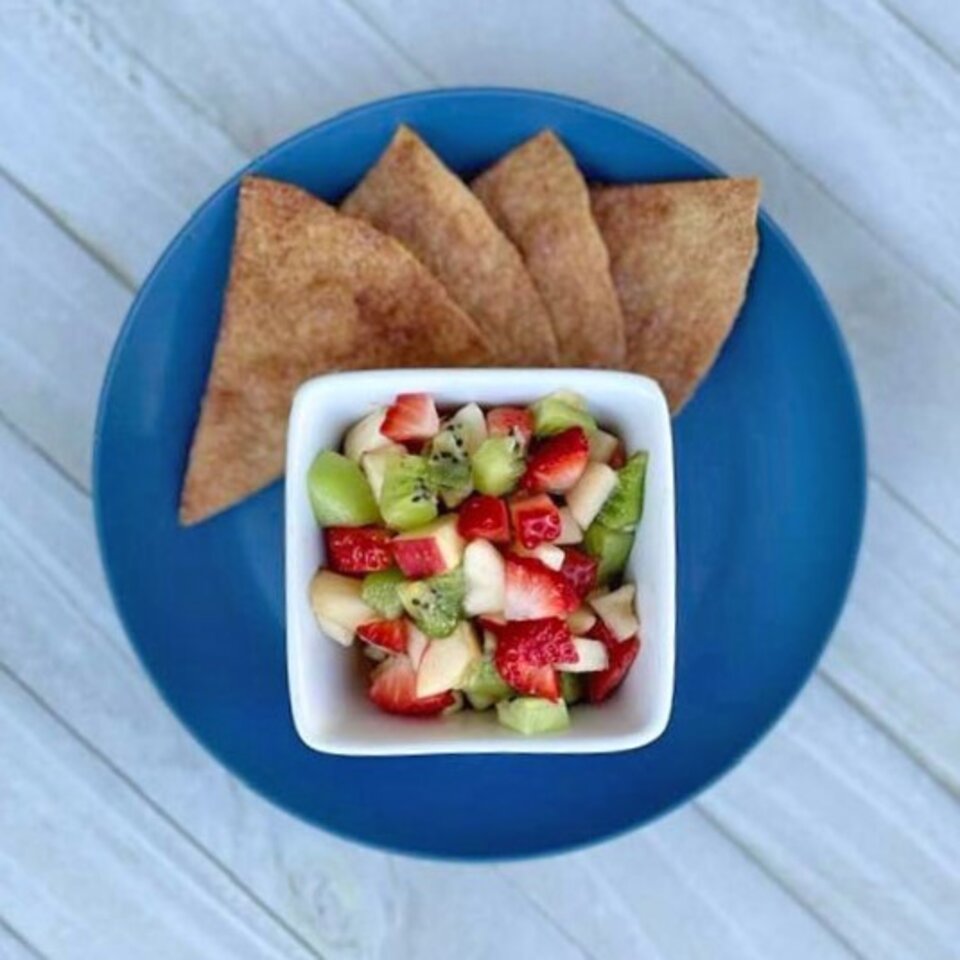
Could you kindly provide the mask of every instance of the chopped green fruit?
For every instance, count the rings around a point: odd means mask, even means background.
[[[560,389],[547,395],[542,399],[557,400],[577,409],[582,410],[588,410],[588,402],[585,396],[575,391],[567,389]]]
[[[408,530],[427,524],[438,515],[437,498],[427,483],[428,467],[426,459],[420,456],[404,455],[389,459],[384,475],[379,507],[387,525],[397,530]]]
[[[460,568],[451,572],[423,580],[410,582],[398,586],[397,591],[403,607],[424,634],[437,638],[447,637],[454,631],[463,615],[462,606],[465,592],[464,577]]]
[[[617,485],[605,502],[595,521],[611,530],[634,530],[642,515],[644,496],[645,477],[648,459],[648,452],[642,451],[632,455],[617,473]]]
[[[580,701],[583,697],[584,693],[584,686],[582,677],[578,674],[569,672],[559,672],[561,694],[562,698],[566,704],[573,705]]]
[[[466,436],[466,429],[463,423],[451,421],[434,437],[429,446],[427,457],[428,468],[427,481],[432,490],[442,495],[448,506],[454,506],[466,498],[473,489],[472,476]]]
[[[574,426],[580,426],[589,434],[597,430],[597,424],[594,418],[585,410],[559,398],[555,393],[534,403],[531,408],[534,419],[534,433],[539,436],[558,434]]]
[[[634,532],[612,530],[595,521],[589,526],[584,535],[583,546],[587,553],[599,560],[597,579],[599,585],[607,585],[623,571],[630,553],[634,538]]]
[[[368,574],[363,580],[361,594],[363,601],[371,607],[385,619],[396,619],[402,616],[404,612],[404,608],[398,593],[398,587],[405,582],[404,574],[399,570],[395,568]]]
[[[307,477],[308,496],[317,522],[322,526],[359,526],[380,522],[380,514],[370,486],[358,464],[336,452],[325,450],[317,455],[310,466]]]
[[[523,697],[512,700],[499,702],[496,707],[499,721],[502,725],[525,735],[530,735],[566,730],[570,724],[567,706],[563,700],[555,701],[533,697]]]
[[[493,436],[483,441],[473,456],[472,467],[473,482],[477,490],[484,494],[499,496],[506,494],[513,490],[525,470],[525,464],[522,449],[516,438],[509,436]]]
[[[504,681],[489,657],[484,657],[474,665],[463,684],[462,689],[466,695],[472,707],[477,710],[485,710],[496,703],[510,696],[513,692],[512,688]]]

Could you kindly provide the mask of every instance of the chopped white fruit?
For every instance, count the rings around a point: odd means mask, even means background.
[[[422,633],[416,625],[409,621],[407,622],[407,654],[415,670],[418,669],[428,645],[430,641],[425,634]]]
[[[586,529],[599,513],[603,505],[617,485],[617,473],[604,463],[589,463],[575,486],[567,494],[567,504],[574,519],[582,529]]]
[[[566,389],[560,389],[549,394],[542,399],[552,399],[566,404],[576,409],[585,410],[588,408],[588,401],[583,395],[575,391]]]
[[[406,452],[404,446],[387,441],[386,443],[371,451],[364,453],[360,458],[360,463],[376,500],[379,502],[381,496],[385,472],[389,461],[393,456],[400,455]]]
[[[449,572],[459,566],[464,554],[465,542],[457,530],[457,516],[449,514],[426,525],[395,536],[391,544],[396,563],[406,576],[418,579]]]
[[[583,538],[583,531],[580,526],[574,518],[569,506],[561,506],[559,511],[561,522],[561,527],[560,534],[554,542],[555,545],[570,545],[582,542]]]
[[[451,422],[461,424],[463,428],[463,435],[467,453],[472,455],[488,435],[485,416],[478,404],[474,403],[469,403],[457,411],[451,418]]]
[[[577,651],[578,659],[572,663],[559,664],[558,669],[565,672],[578,673],[594,672],[606,669],[609,665],[609,655],[605,644],[600,641],[586,638],[574,637],[572,642]]]
[[[463,553],[463,569],[465,584],[464,612],[469,616],[499,612],[504,609],[505,599],[505,565],[503,557],[495,547],[486,540],[478,539],[469,543]]]
[[[618,589],[605,594],[588,597],[588,601],[594,610],[614,636],[622,642],[638,634],[640,625],[635,610],[636,589],[634,584],[625,584]]]
[[[445,638],[430,640],[417,669],[416,694],[418,698],[431,696],[460,686],[472,664],[482,656],[472,624],[462,620],[451,635]]]
[[[617,449],[619,442],[617,437],[605,431],[599,429],[589,436],[589,460],[593,462],[609,463]]]
[[[386,416],[386,407],[379,407],[356,423],[347,433],[344,440],[344,454],[353,461],[360,462],[362,456],[366,453],[391,444],[391,440],[382,434],[380,429]]]
[[[567,625],[570,631],[575,635],[581,635],[585,634],[593,627],[596,622],[596,615],[586,606],[581,606],[567,617]]]
[[[483,630],[483,653],[487,656],[492,656],[495,654],[497,645],[497,638],[495,633],[490,630]]]
[[[554,571],[559,571],[563,565],[565,559],[565,555],[562,549],[552,544],[540,544],[531,551],[531,555],[540,560],[545,566]]]
[[[378,618],[376,611],[364,602],[361,596],[361,581],[322,569],[314,577],[310,585],[310,603],[318,624],[325,633],[337,642],[347,646],[351,644],[357,627],[361,624]]]

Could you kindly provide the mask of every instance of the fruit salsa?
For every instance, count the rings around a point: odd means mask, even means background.
[[[348,429],[340,452],[325,449],[316,455],[306,477],[310,501],[325,541],[326,563],[310,582],[310,602],[320,628],[330,639],[349,647],[356,637],[370,662],[369,699],[384,712],[412,716],[438,716],[465,708],[481,711],[495,707],[500,724],[526,735],[568,728],[568,704],[603,702],[619,687],[641,650],[634,585],[621,581],[642,514],[647,453],[628,454],[619,438],[599,427],[580,394],[560,390],[529,405],[483,409],[473,402],[442,417],[431,395],[401,393],[389,407],[378,408]]]

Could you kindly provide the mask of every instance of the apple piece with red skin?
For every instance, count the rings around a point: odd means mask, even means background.
[[[448,572],[456,568],[462,560],[465,542],[457,530],[457,516],[447,515],[419,528],[395,536],[392,541],[393,557],[404,575],[412,579],[423,579]]]
[[[421,698],[433,696],[459,687],[473,664],[481,658],[482,654],[472,623],[461,621],[449,637],[430,640],[422,656],[417,670],[416,693]]]

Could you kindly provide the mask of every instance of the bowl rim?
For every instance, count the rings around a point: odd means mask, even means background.
[[[475,401],[470,391],[481,385],[497,387],[506,376],[518,381],[513,387],[504,386],[504,393],[526,395],[533,399],[553,390],[573,389],[590,398],[590,390],[600,388],[644,398],[663,455],[665,487],[661,492],[661,509],[667,513],[665,542],[656,559],[657,602],[664,624],[658,634],[654,690],[661,699],[662,709],[649,721],[624,732],[598,733],[565,740],[561,734],[508,737],[489,716],[490,732],[477,737],[435,741],[417,734],[424,727],[409,725],[409,734],[388,743],[331,735],[315,735],[308,729],[298,688],[301,682],[300,662],[304,645],[315,641],[303,616],[304,570],[296,543],[305,523],[319,534],[314,518],[294,505],[304,494],[297,484],[287,482],[284,492],[284,538],[287,682],[293,724],[302,742],[311,750],[343,756],[381,757],[484,754],[604,754],[642,748],[655,742],[667,728],[673,708],[676,664],[676,503],[672,424],[665,395],[655,380],[633,372],[569,367],[547,368],[484,367],[480,368],[390,368],[377,370],[337,371],[316,376],[302,383],[294,395],[287,431],[286,476],[291,477],[318,452],[304,449],[300,441],[304,423],[331,392],[356,394],[357,418],[366,414],[376,402],[386,403],[406,386],[416,386],[419,392],[437,392],[436,381],[451,380],[445,392],[457,395],[456,404]],[[377,397],[367,388],[375,381]],[[323,643],[334,642],[321,636]]]

